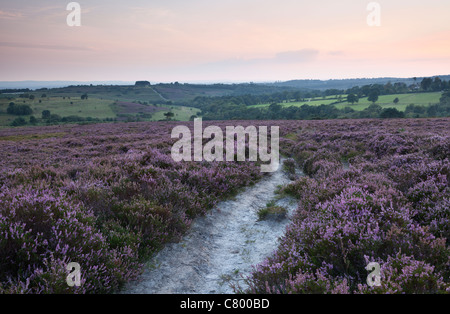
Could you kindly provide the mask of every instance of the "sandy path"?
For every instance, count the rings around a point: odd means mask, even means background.
[[[221,202],[206,216],[197,218],[193,223],[191,229],[181,242],[169,244],[152,259],[139,281],[128,284],[122,293],[131,294],[135,293],[144,294],[211,294],[234,293],[230,283],[239,281],[240,285],[245,287],[242,277],[250,274],[253,265],[260,263],[276,249],[279,237],[283,235],[286,227],[289,222],[289,215],[296,207],[296,203],[291,199],[282,199],[277,201],[277,205],[284,206],[288,211],[287,218],[280,220],[268,220],[258,221],[257,209],[265,207],[268,202],[274,199],[277,186],[291,182],[280,166],[277,171],[271,174],[253,186],[247,188],[232,200]]]

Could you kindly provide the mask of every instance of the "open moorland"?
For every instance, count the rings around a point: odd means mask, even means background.
[[[254,184],[264,177],[258,164],[253,162],[174,162],[170,154],[172,145],[171,130],[182,122],[141,122],[91,125],[64,125],[0,130],[0,293],[113,293],[140,276],[147,260],[168,243],[180,241],[189,230],[192,222],[212,209],[219,202],[237,195],[243,187]],[[235,287],[236,292],[261,293],[448,293],[450,289],[450,229],[449,197],[450,193],[450,118],[437,119],[341,120],[313,121],[233,121],[204,123],[204,127],[215,125],[224,128],[228,125],[280,125],[282,154],[287,158],[283,169],[294,174],[298,168],[305,176],[292,176],[291,182],[276,189],[279,196],[288,195],[297,199],[297,205],[291,221],[274,254],[256,265],[252,274],[246,278],[248,288]],[[81,287],[69,287],[66,282],[66,264],[79,261],[83,270]],[[368,262],[378,262],[381,266],[381,287],[371,287],[366,283]],[[192,128],[193,123],[183,123]]]

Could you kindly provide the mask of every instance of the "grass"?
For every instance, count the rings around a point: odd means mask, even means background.
[[[0,136],[0,141],[11,141],[18,142],[28,140],[40,140],[44,139],[51,138],[63,137],[66,133],[62,132],[57,132],[59,133],[52,133],[32,134],[23,135],[3,136],[5,137]]]
[[[66,116],[93,117],[102,119],[105,118],[112,118],[116,116],[111,107],[112,101],[94,98],[90,98],[87,100],[82,100],[78,97],[71,97],[70,99],[61,97],[51,97],[47,98],[37,98],[33,100],[18,98],[9,101],[7,98],[0,98],[0,111],[5,113],[10,102],[13,102],[18,105],[24,104],[25,105],[29,105],[33,110],[33,114],[36,118],[41,117],[42,111],[49,110],[52,114],[56,114],[62,116]],[[16,116],[10,115],[14,119]]]
[[[271,201],[267,203],[265,208],[262,208],[257,211],[258,219],[259,221],[264,220],[270,218],[276,219],[276,220],[285,218],[287,213],[287,209],[281,206],[276,206],[275,201]]]
[[[118,113],[131,115],[136,118],[137,112],[119,112],[115,105],[115,101],[97,98],[91,96],[86,100],[81,100],[80,95],[72,96],[54,96],[41,98],[40,96],[33,100],[20,98],[11,99],[7,97],[0,97],[0,127],[9,127],[13,120],[19,116],[6,114],[10,101],[18,105],[29,105],[33,111],[33,115],[22,116],[27,122],[31,116],[41,119],[43,110],[48,110],[52,113],[62,117],[75,116],[86,118],[96,118],[101,120],[118,118]],[[140,118],[141,121],[155,121],[167,119],[163,114],[171,110],[174,114],[173,120],[184,121],[189,121],[191,116],[196,115],[201,111],[199,109],[181,106],[168,106],[164,105],[164,110],[152,114],[147,118]],[[45,125],[45,121],[41,121],[36,125]],[[157,105],[160,107],[163,105]]]
[[[433,104],[439,103],[442,93],[440,92],[434,92],[430,93],[418,93],[402,94],[384,95],[380,96],[376,104],[380,105],[383,108],[396,108],[400,111],[405,111],[406,107],[411,104],[426,106]],[[317,98],[313,98],[309,101],[297,102],[280,103],[281,106],[286,107],[294,106],[296,107],[300,107],[304,105],[314,106],[327,105],[334,103],[338,101],[337,96],[329,96],[324,99],[323,97]],[[349,107],[357,111],[363,110],[373,103],[369,101],[368,102],[367,97],[359,99],[359,102],[352,105],[346,101],[338,104],[335,104],[336,108],[341,109]],[[271,104],[260,104],[248,107],[252,108],[262,108],[267,107]],[[398,104],[394,104],[394,98],[399,98]],[[345,94],[341,99],[346,100]]]
[[[11,115],[1,114],[0,115],[0,127],[4,127],[9,126],[16,117]]]
[[[301,102],[292,102],[280,103],[281,106],[286,107],[294,106],[296,107],[300,107],[306,104],[312,106],[318,106],[322,104],[330,104],[338,101],[338,99],[334,96],[330,96],[325,98],[325,99],[321,97],[317,98],[312,98],[309,100]],[[270,106],[270,104],[259,104],[257,105],[249,106],[249,108],[262,108]]]
[[[202,111],[200,110],[195,108],[180,106],[170,106],[170,111],[171,111],[176,115],[172,118],[179,121],[189,121],[191,116],[196,115],[200,112]],[[165,119],[164,113],[168,112],[166,111],[162,111],[155,113],[152,118],[152,120],[156,121]]]
[[[54,97],[48,101],[44,101],[40,104],[38,103],[32,106],[33,111],[39,116],[40,116],[43,110],[49,110],[53,114],[57,114],[61,116],[69,116],[74,115],[82,117],[93,117],[101,119],[107,118],[111,118],[115,117],[115,114],[111,108],[111,104],[112,104],[110,100],[104,100],[93,98],[94,99],[83,100],[69,99],[71,100]]]
[[[92,98],[103,99],[113,101],[137,101],[158,102],[162,102],[163,100],[155,91],[152,87],[119,86],[72,86],[68,87],[51,89],[46,91],[39,91],[32,93],[39,99],[44,93],[50,97],[74,97],[80,98],[81,95],[87,93],[91,99]]]
[[[296,133],[290,133],[286,135],[285,134],[284,138],[289,139],[295,141],[299,140],[298,139],[298,134]]]
[[[400,111],[405,111],[406,107],[411,104],[426,106],[433,104],[439,103],[442,93],[440,92],[435,92],[431,93],[418,93],[404,94],[384,95],[380,96],[376,104],[380,105],[381,107],[386,108],[391,107],[396,108]],[[337,104],[336,107],[340,109],[345,107],[349,107],[357,111],[363,110],[368,107],[372,103],[366,99],[368,98],[361,98],[359,102],[353,105],[347,103]],[[399,101],[398,104],[394,104],[394,99],[398,97]]]

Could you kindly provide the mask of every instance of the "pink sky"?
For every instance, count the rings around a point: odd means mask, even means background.
[[[88,81],[111,80],[133,81],[145,79],[153,82],[232,81],[268,81],[298,79],[320,79],[393,76],[398,77],[428,76],[450,74],[450,0],[417,0],[377,1],[381,8],[381,27],[371,27],[366,23],[368,0],[319,0],[315,1],[283,0],[274,1],[252,0],[151,0],[108,1],[104,0],[78,1],[82,9],[80,27],[69,27],[66,23],[68,1],[44,0],[38,1],[20,0],[10,1],[0,0],[0,81],[37,80],[71,80]]]

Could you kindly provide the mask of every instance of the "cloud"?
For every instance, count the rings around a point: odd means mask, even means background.
[[[299,63],[308,62],[316,60],[319,54],[319,51],[314,49],[301,49],[303,50],[281,52],[277,54],[273,60],[273,61],[277,62],[286,63]]]
[[[339,51],[330,51],[329,50],[328,55],[335,56],[343,56],[346,54],[342,51],[338,50]]]
[[[269,58],[254,58],[250,59],[236,58],[232,58],[206,64],[204,65],[213,66],[257,66],[272,65],[293,64],[306,63],[314,61],[317,59],[320,53],[319,50],[313,49],[303,49],[301,50],[280,52]]]
[[[19,12],[18,13],[12,12],[8,12],[0,10],[0,19],[7,19],[9,20],[18,19],[23,17],[23,14]]]
[[[59,50],[70,51],[92,51],[92,49],[88,47],[67,46],[63,45],[57,45],[35,44],[19,43],[7,42],[0,42],[0,47],[20,48],[37,49]]]

